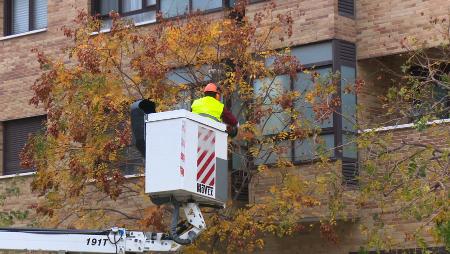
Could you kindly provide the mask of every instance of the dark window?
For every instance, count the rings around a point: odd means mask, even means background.
[[[42,29],[47,27],[47,0],[5,0],[4,8],[5,20],[5,36],[23,33],[35,30]]]
[[[345,16],[347,17],[354,18],[355,16],[355,0],[338,0],[338,11],[339,15]]]
[[[130,175],[142,173],[139,169],[144,167],[144,158],[140,153],[135,146],[129,146],[123,150],[125,160],[120,163],[119,167],[121,171],[124,175]]]
[[[421,90],[417,97],[413,98],[412,103],[411,112],[409,112],[409,121],[416,121],[425,116],[430,116],[433,118],[446,119],[450,117],[450,89],[448,89],[447,85],[450,74],[450,67],[446,65],[433,70],[434,75],[431,78],[429,70],[423,68],[419,66],[412,66],[409,71],[409,73],[413,80],[421,83],[417,89]]]
[[[9,121],[4,122],[4,164],[3,174],[7,175],[28,172],[33,171],[33,169],[25,169],[20,167],[20,154],[25,145],[27,141],[29,136],[38,132],[44,129],[44,122],[46,118],[45,116],[39,116]]]
[[[109,29],[111,26],[111,21],[109,18],[109,13],[113,11],[119,13],[123,17],[132,21],[136,24],[143,23],[152,22],[156,22],[156,16],[157,4],[156,0],[96,0],[98,1],[93,0],[93,15],[99,15],[104,20],[103,29]]]
[[[248,202],[249,198],[249,173],[245,171],[241,170],[233,170],[231,174],[231,191],[233,200],[243,201],[244,202]]]

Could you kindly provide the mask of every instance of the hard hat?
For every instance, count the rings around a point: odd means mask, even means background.
[[[217,88],[216,84],[212,83],[210,83],[206,85],[204,89],[205,94],[207,92],[211,92],[218,93],[218,86]]]

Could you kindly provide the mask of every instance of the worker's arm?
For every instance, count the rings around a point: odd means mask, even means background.
[[[232,113],[232,112],[225,108],[224,107],[221,117],[223,122],[228,125],[233,126],[237,126],[238,122],[236,118]]]
[[[237,136],[238,130],[238,122],[236,118],[232,113],[232,112],[225,108],[224,108],[221,116],[222,120],[226,125],[227,123],[227,131],[230,137],[234,137]]]

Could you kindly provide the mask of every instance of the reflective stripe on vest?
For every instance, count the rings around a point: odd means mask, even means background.
[[[221,116],[223,111],[224,105],[219,101],[214,98],[209,96],[205,96],[205,97],[198,99],[194,101],[191,107],[193,113],[200,114],[204,114],[210,116],[214,118],[218,121],[222,122]]]

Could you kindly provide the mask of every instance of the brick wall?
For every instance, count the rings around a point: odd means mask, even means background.
[[[355,19],[353,19],[339,15],[335,15],[335,21],[334,30],[335,38],[355,43],[356,41],[356,23]],[[335,10],[337,10],[337,6],[335,6]]]
[[[72,21],[76,14],[75,8],[87,8],[87,1],[63,0],[65,1],[48,1],[48,31],[9,39],[0,38],[0,121],[27,117],[42,114],[42,109],[37,109],[28,103],[32,95],[30,87],[38,76],[39,70],[35,54],[30,52],[32,48],[38,48],[47,53],[58,54],[63,46],[67,43],[60,29],[63,25],[68,24]],[[3,11],[3,3],[0,7]]]
[[[386,96],[389,88],[396,84],[399,77],[396,75],[401,73],[401,66],[405,60],[402,56],[395,55],[393,56],[389,56],[359,60],[357,63],[357,72],[358,78],[364,80],[365,83],[358,95],[358,121],[362,128],[368,128],[389,125],[404,124],[409,119],[400,119],[396,116],[385,117],[386,111],[382,106],[384,102],[381,97]]]
[[[3,143],[4,145],[3,135],[4,137],[3,132],[3,124],[4,123],[0,122],[0,175],[3,175],[3,156],[4,148]]]
[[[356,0],[356,8],[357,46],[358,58],[360,59],[392,54],[398,53],[403,51],[400,45],[400,40],[408,36],[414,36],[421,40],[427,40],[432,45],[438,45],[439,41],[436,37],[436,31],[429,30],[430,26],[429,21],[431,17],[449,18],[450,8],[450,1],[446,0],[394,0],[388,1]]]
[[[367,204],[364,208],[356,210],[354,205],[350,200],[356,196],[355,191],[345,191],[345,204],[350,204],[346,211],[348,220],[338,219],[337,224],[337,231],[339,238],[338,244],[334,244],[327,242],[321,237],[317,227],[317,221],[310,214],[317,215],[325,213],[317,209],[305,211],[305,225],[315,225],[311,231],[295,235],[281,239],[276,237],[266,237],[266,247],[261,253],[342,253],[357,252],[361,246],[365,246],[368,237],[362,233],[360,226],[365,225],[373,226],[373,213],[381,214],[381,209],[374,204]],[[413,240],[405,240],[406,235],[413,233],[421,225],[417,221],[401,218],[395,211],[394,207],[384,207],[382,217],[385,224],[385,236],[390,236],[391,249],[402,249],[417,248],[417,243]],[[383,136],[388,135],[393,137],[386,142],[388,147],[394,147],[400,145],[403,140],[425,144],[434,144],[441,148],[446,148],[450,147],[450,137],[443,137],[442,133],[448,130],[450,124],[442,124],[422,132],[419,132],[411,128],[407,128],[384,132],[379,133]],[[275,169],[271,169],[270,171],[258,177],[254,178],[250,186],[251,197],[251,201],[258,202],[262,200],[262,197],[267,196],[268,191],[271,186],[279,185],[281,181],[281,175],[279,170]],[[319,168],[314,165],[305,165],[290,169],[290,173],[298,174],[306,179],[323,174],[326,170]],[[430,247],[435,246],[442,246],[442,244],[436,242],[428,230],[432,224],[424,228],[424,240]],[[408,149],[399,151],[399,157],[413,151]]]
[[[4,0],[0,0],[0,36],[3,36],[3,32],[4,20],[4,12],[3,14],[4,10],[3,8],[4,4]]]
[[[276,19],[277,14],[284,14],[289,13],[293,18],[293,33],[291,38],[287,38],[282,44],[278,40],[278,36],[273,36],[272,43],[277,47],[284,47],[290,45],[299,45],[324,40],[330,39],[334,37],[334,18],[336,14],[335,5],[335,0],[319,0],[315,1],[299,0],[295,1],[285,0],[276,0],[276,7],[272,10],[274,19]],[[263,9],[266,5],[266,3],[255,4],[249,5],[246,14],[250,19],[254,16],[255,12]],[[260,29],[264,29],[270,21],[264,22],[260,28]]]
[[[0,210],[0,212],[19,211],[28,211],[30,215],[24,220],[15,220],[14,227],[27,227],[39,225],[39,227],[54,227],[61,219],[70,214],[76,217],[75,211],[71,209],[62,211],[66,212],[56,220],[45,218],[41,216],[38,217],[31,206],[37,203],[39,199],[37,193],[32,192],[30,187],[33,177],[29,175],[17,177],[0,177],[0,194],[8,196],[5,201]],[[108,198],[97,196],[90,197],[83,200],[84,205],[90,204],[90,208],[107,208],[114,209],[134,217],[140,217],[145,215],[144,207],[145,208],[151,205],[150,198],[139,193],[132,195],[127,192],[126,197],[115,201]],[[90,223],[89,229],[104,229],[115,226],[124,226],[128,228],[137,229],[136,221],[127,219],[115,212],[109,212],[105,214],[107,219],[98,218]],[[65,219],[59,227],[79,227],[78,224],[74,223],[73,216]],[[128,183],[132,185],[144,180],[142,177],[129,179]],[[8,192],[6,189],[14,190],[14,192]],[[115,222],[111,225],[107,220]],[[98,210],[93,212],[99,214]]]

